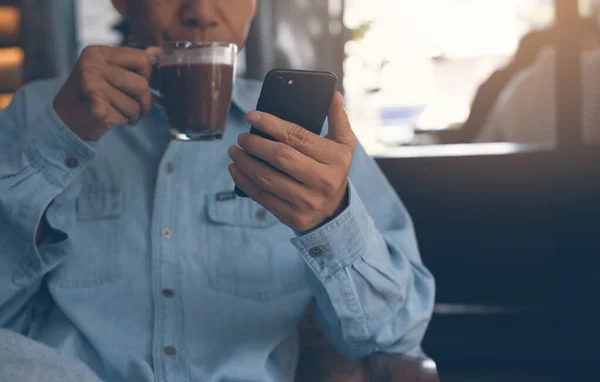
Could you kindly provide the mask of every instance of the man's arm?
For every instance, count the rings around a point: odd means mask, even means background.
[[[32,119],[28,121],[27,108],[27,87],[17,93],[13,102],[0,115],[0,327],[10,326],[14,330],[23,331],[28,315],[28,307],[39,287],[43,276],[63,262],[66,255],[66,234],[48,235],[53,231],[43,216],[52,202],[81,172],[93,157],[94,151],[60,121],[50,102]],[[35,94],[39,89],[31,88],[31,94]],[[34,102],[39,101],[36,96]]]
[[[333,220],[316,230],[293,240],[294,245],[300,250],[311,271],[310,278],[317,302],[316,320],[335,344],[348,358],[355,359],[377,352],[412,354],[420,352],[419,347],[432,314],[435,288],[433,277],[422,264],[411,219],[390,185],[374,161],[358,146],[355,152],[350,177],[350,196],[348,208]]]
[[[40,101],[40,96],[27,101],[27,90],[20,90],[13,103],[0,115],[0,327],[8,325],[21,331],[26,324],[27,307],[40,285],[42,277],[63,262],[67,252],[68,237],[65,233],[55,232],[44,216],[54,199],[68,187],[90,162],[95,152],[93,146],[83,141],[97,141],[115,125],[136,124],[151,108],[152,99],[149,88],[149,81],[152,70],[152,56],[158,53],[157,48],[150,48],[145,51],[129,48],[114,48],[103,46],[90,46],[83,51],[71,74],[58,93],[30,122],[27,117],[32,113],[26,108]],[[30,93],[35,96],[39,89],[31,89]]]
[[[273,137],[275,142],[253,134],[241,134],[238,139],[240,147],[232,146],[229,151],[233,162],[228,169],[238,187],[295,231],[298,237],[291,241],[300,251],[312,272],[312,285],[317,301],[317,316],[324,329],[345,354],[354,358],[380,351],[407,353],[418,348],[432,313],[434,288],[432,275],[422,265],[410,217],[389,184],[376,165],[357,144],[340,94],[336,93],[332,100],[328,117],[329,127],[325,137],[318,136],[298,126],[266,113],[249,112],[246,119],[252,126]]]

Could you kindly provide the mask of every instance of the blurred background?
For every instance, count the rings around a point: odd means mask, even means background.
[[[600,183],[597,179],[600,157],[593,142],[584,141],[583,125],[600,126],[600,96],[600,64],[596,70],[594,58],[599,49],[593,43],[586,57],[587,41],[599,39],[597,0],[263,0],[239,66],[240,76],[261,79],[269,69],[277,67],[330,70],[337,73],[354,129],[363,145],[376,160],[414,217],[424,260],[437,277],[438,293],[435,315],[424,344],[425,351],[437,362],[443,381],[600,381],[595,362],[600,354],[600,297],[599,237]],[[0,109],[10,101],[12,95],[23,83],[67,74],[81,49],[89,44],[121,44],[129,30],[114,10],[109,0],[0,0]],[[555,141],[502,139],[494,143],[472,143],[485,128],[495,108],[508,115],[512,127],[546,126],[556,132]],[[524,78],[538,78],[540,85],[519,91],[525,110],[501,109]],[[535,76],[545,47],[552,47],[552,71]],[[544,96],[551,96],[540,110]]]

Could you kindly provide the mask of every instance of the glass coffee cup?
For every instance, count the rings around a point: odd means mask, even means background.
[[[171,133],[175,140],[194,141],[221,139],[224,133],[229,113],[235,76],[236,62],[238,49],[235,44],[224,42],[198,42],[180,41],[167,43],[162,45],[162,54],[157,63],[160,82],[160,101],[165,110],[169,120]]]

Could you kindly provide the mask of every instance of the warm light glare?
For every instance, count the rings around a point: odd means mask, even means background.
[[[3,109],[10,104],[11,100],[12,100],[13,96],[12,94],[0,94],[0,110]]]
[[[20,14],[16,7],[12,7],[4,6],[0,6],[0,40],[17,40],[18,36],[20,20]]]
[[[407,130],[432,131],[453,128],[468,119],[473,98],[480,84],[499,68],[504,66],[515,52],[522,37],[532,30],[548,27],[554,20],[554,0],[345,0],[344,24],[351,32],[351,40],[345,45],[344,80],[346,106],[354,126],[366,126],[362,131],[355,131],[363,141],[373,143],[367,148],[370,153],[378,152],[380,146],[393,147],[406,143]]]
[[[0,51],[0,69],[4,69],[14,67],[18,67],[22,65],[24,56],[22,49],[18,48],[2,48]]]

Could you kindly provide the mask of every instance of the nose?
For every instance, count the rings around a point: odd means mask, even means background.
[[[182,16],[184,24],[188,27],[195,28],[200,28],[204,29],[213,27],[217,25],[217,12],[214,4],[215,0],[188,0],[184,6]]]

